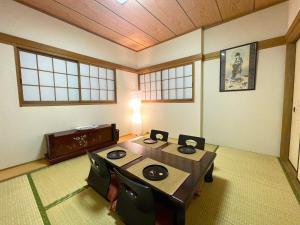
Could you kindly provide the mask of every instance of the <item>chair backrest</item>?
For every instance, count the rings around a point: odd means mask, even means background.
[[[87,179],[87,183],[97,192],[105,198],[107,199],[107,195],[111,179],[111,175],[106,163],[100,156],[95,153],[89,152],[87,152],[89,158],[91,163],[91,167],[89,175]]]
[[[166,142],[168,141],[168,137],[169,133],[165,131],[157,130],[151,130],[150,137],[153,140],[161,140]],[[156,137],[158,136],[161,136],[161,138]]]
[[[196,143],[194,147],[198,149],[204,150],[205,144],[205,139],[201,137],[197,137],[193,136],[185,135],[180,134],[179,136],[178,143],[180,145],[187,145],[188,140],[189,141],[192,141]]]
[[[132,180],[125,176],[115,169],[114,169],[119,181],[120,187],[116,209],[117,213],[125,224],[134,225],[155,225],[155,210],[153,194],[151,188],[142,184],[136,182]]]

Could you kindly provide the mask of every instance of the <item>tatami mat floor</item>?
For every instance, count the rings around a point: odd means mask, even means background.
[[[231,224],[240,225],[248,224],[255,225],[300,225],[300,206],[286,178],[277,158],[223,147],[219,147],[217,151],[217,157],[215,161],[214,182],[205,184],[200,196],[194,199],[186,213],[187,225],[200,225],[204,224],[215,225]],[[0,183],[0,225],[33,225],[37,224],[54,225],[119,225],[123,224],[116,215],[110,213],[108,209],[108,203],[91,189],[85,186],[84,178],[88,175],[89,163],[86,156],[83,156],[52,166]],[[205,149],[213,151],[218,147],[213,145],[207,145]]]

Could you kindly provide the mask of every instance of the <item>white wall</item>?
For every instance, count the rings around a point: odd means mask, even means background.
[[[271,48],[259,51],[258,58],[256,87],[256,91],[228,92],[219,92],[219,79],[220,69],[219,71],[220,60],[213,60],[205,62],[204,67],[204,128],[203,132],[207,142],[261,153],[279,156],[283,98],[284,71],[285,51],[285,46]]]
[[[169,61],[189,56],[201,53],[201,29],[192,32],[181,36],[177,38],[167,41],[153,47],[148,48],[137,53],[137,67],[140,68],[158,64]]]
[[[0,0],[0,32],[8,34],[38,42],[60,48],[78,53],[97,58],[132,67],[136,67],[136,52],[133,51],[90,33],[50,16],[11,0]]]
[[[180,134],[200,135],[201,105],[201,61],[197,61],[195,64],[195,101],[192,103],[142,103],[142,115],[143,131],[148,132],[152,129],[159,129],[169,131],[171,137],[176,137]],[[201,53],[201,28],[195,31],[147,49],[138,52],[138,67],[143,67],[157,64],[176,59]]]
[[[100,105],[59,106],[39,107],[19,107],[18,95],[14,55],[14,50],[12,46],[8,45],[0,44],[0,100],[1,104],[0,111],[0,169],[41,158],[45,152],[45,144],[42,137],[46,133],[71,129],[77,126],[89,124],[97,124],[116,123],[122,135],[127,134],[131,132],[131,112],[129,106],[130,92],[137,89],[137,76],[127,72],[117,70],[117,84],[118,104]]]
[[[195,98],[193,103],[142,103],[142,113],[143,131],[148,132],[152,129],[157,129],[164,130],[169,132],[170,137],[176,138],[180,134],[184,134],[200,136],[201,104],[201,61],[197,61],[195,64]]]
[[[255,41],[258,41],[280,36],[285,35],[287,30],[288,4],[289,3],[285,2],[274,6],[248,15],[217,26],[213,27],[204,31],[204,53],[208,53],[216,51]]]
[[[297,15],[300,9],[300,0],[289,0],[288,2],[289,6],[288,17],[288,26],[290,27]]]
[[[282,116],[283,94],[285,63],[285,46],[280,46],[259,51],[258,58],[257,70],[256,91],[250,91],[220,93],[219,90],[220,63],[219,59],[204,62],[204,108],[203,135],[209,143],[217,144],[262,153],[279,156],[280,148],[281,120]],[[212,28],[204,31],[204,44],[205,52],[217,51],[238,45],[284,35],[287,29],[287,3],[283,3],[275,6]]]

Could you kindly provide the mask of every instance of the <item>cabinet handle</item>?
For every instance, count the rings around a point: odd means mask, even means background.
[[[296,112],[296,107],[294,105],[293,110],[293,112]]]

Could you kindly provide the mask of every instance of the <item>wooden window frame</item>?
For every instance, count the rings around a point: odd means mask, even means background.
[[[113,104],[117,104],[117,85],[116,72],[116,68],[105,67],[105,66],[84,60],[84,61],[73,59],[67,56],[64,57],[49,53],[45,51],[39,50],[35,50],[14,46],[15,54],[15,59],[16,69],[17,83],[18,89],[19,103],[20,107],[37,106],[59,106],[82,105],[90,105]],[[73,89],[78,89],[79,93],[79,101],[41,101],[41,92],[40,95],[40,101],[25,101],[23,94],[23,86],[21,72],[22,68],[20,62],[20,51],[31,53],[36,55],[40,55],[44,56],[51,57],[53,62],[54,58],[73,62],[77,64],[78,78],[78,88]],[[114,75],[114,100],[82,100],[81,91],[80,68],[80,64],[85,64],[89,66],[101,67],[106,69],[112,70]],[[37,85],[33,85],[38,87],[40,92],[40,83]],[[68,83],[68,74],[66,70],[66,77]],[[69,100],[69,88],[67,84],[68,96]],[[36,70],[37,72],[42,71],[37,68]],[[55,84],[53,85],[54,90],[55,92]],[[56,92],[55,94],[55,100],[56,98]],[[53,75],[54,77],[54,70]],[[39,73],[38,78],[39,80]]]
[[[185,63],[179,64],[162,68],[158,69],[159,70],[154,70],[150,72],[138,74],[138,87],[139,91],[141,91],[140,84],[140,76],[143,75],[148,74],[150,75],[150,97],[151,95],[151,75],[149,74],[154,73],[159,72],[161,73],[161,100],[142,100],[142,103],[194,103],[195,101],[195,62],[187,62]],[[190,99],[163,99],[163,84],[162,71],[165,70],[173,69],[174,67],[175,71],[177,67],[183,66],[183,67],[187,65],[192,65],[192,98]],[[177,79],[175,76],[175,83]],[[157,94],[157,89],[156,91],[156,96]],[[174,89],[177,90],[177,88]],[[155,81],[156,83],[156,78]],[[183,90],[185,89],[184,87]]]

